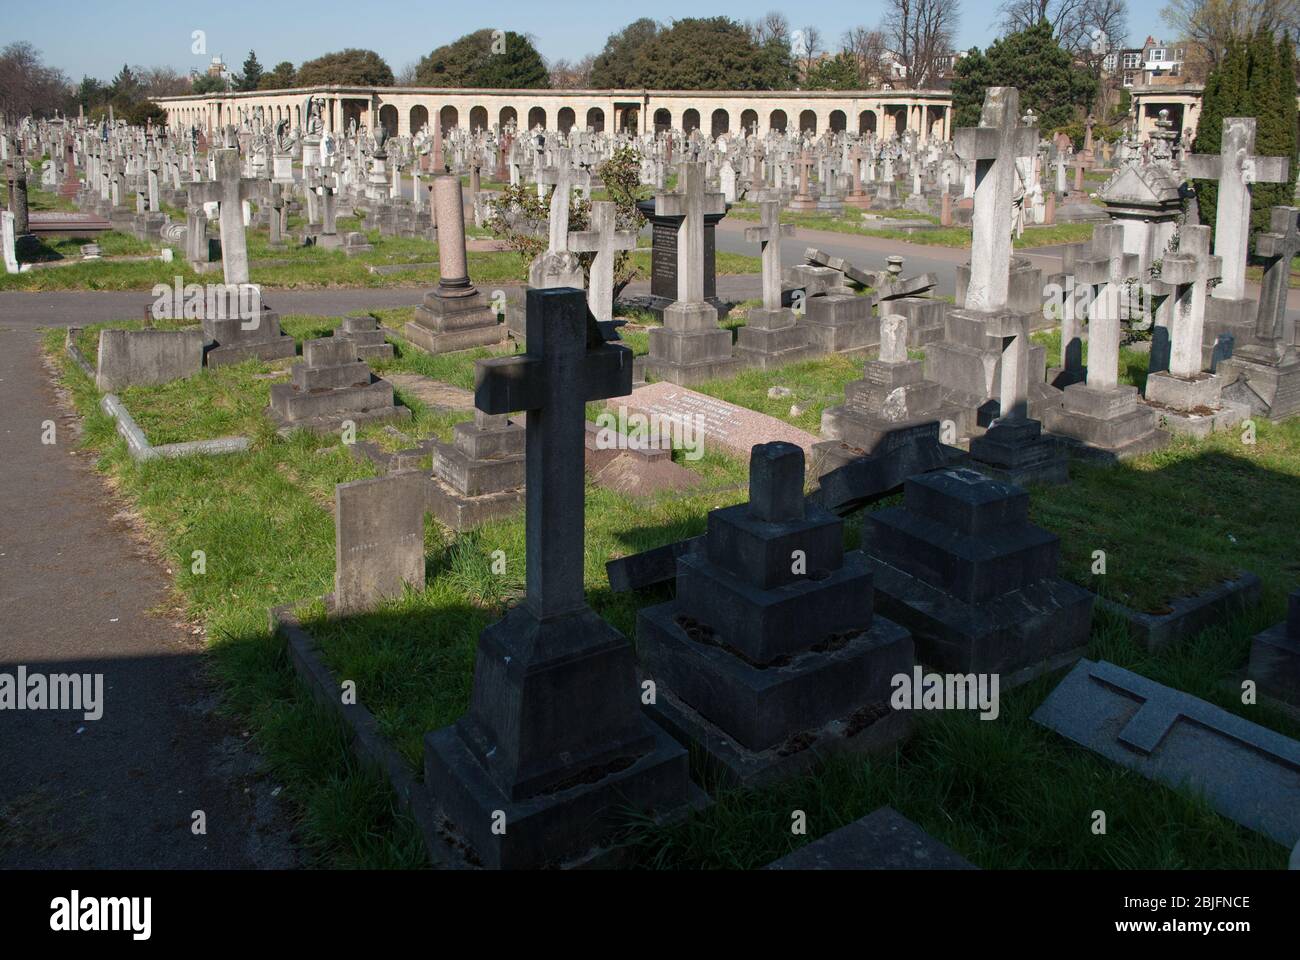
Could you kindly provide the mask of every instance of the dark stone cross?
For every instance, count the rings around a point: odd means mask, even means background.
[[[587,606],[584,595],[584,463],[586,402],[630,393],[633,355],[625,346],[605,342],[580,290],[564,287],[528,290],[526,320],[527,354],[481,361],[477,365],[475,407],[491,416],[526,410],[526,598],[480,634],[469,711],[452,726],[429,734],[425,741],[425,783],[446,818],[489,867],[533,867],[580,855],[611,830],[610,821],[627,808],[660,814],[691,802],[686,753],[641,714],[632,648],[628,640]]]
[[[476,366],[475,406],[489,415],[526,411],[526,495],[527,595],[525,603],[539,620],[564,615],[583,608],[585,404],[589,401],[627,395],[631,391],[632,353],[624,346],[605,342],[580,290],[559,288],[527,291],[526,354],[489,359]]]
[[[1267,261],[1264,270],[1258,307],[1255,334],[1258,341],[1271,343],[1280,354],[1296,351],[1297,345],[1295,321],[1287,316],[1286,304],[1291,261],[1300,249],[1300,210],[1294,207],[1276,206],[1271,208],[1270,230],[1259,234],[1256,240],[1256,253]]]

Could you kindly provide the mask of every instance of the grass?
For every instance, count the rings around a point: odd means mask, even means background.
[[[300,837],[319,864],[338,866],[418,866],[422,860],[417,834],[383,787],[350,763],[339,732],[296,685],[281,645],[267,633],[266,608],[295,601],[338,679],[355,681],[361,697],[418,776],[423,734],[453,721],[468,705],[477,634],[524,590],[524,518],[516,515],[459,536],[430,523],[426,529],[427,584],[365,615],[329,622],[316,599],[331,589],[334,525],[329,510],[335,484],[372,474],[332,437],[276,438],[260,421],[271,368],[255,363],[205,372],[185,384],[125,391],[127,405],[155,443],[235,430],[254,436],[253,450],[238,456],[134,463],[96,405],[98,394],[77,368],[62,360],[64,380],[85,420],[85,444],[100,454],[100,468],[143,517],[191,617],[204,624],[230,709],[243,718],[300,812]],[[891,757],[840,762],[765,790],[722,792],[712,808],[667,831],[635,823],[624,839],[644,867],[755,868],[888,802],[983,868],[1281,868],[1288,852],[1214,814],[1203,801],[1145,780],[1071,745],[1027,720],[1057,679],[1047,677],[1004,695],[997,722],[963,715],[920,715],[916,735]],[[1264,707],[1245,707],[1222,682],[1244,662],[1251,634],[1282,617],[1285,594],[1298,577],[1293,533],[1300,521],[1300,421],[1278,426],[1261,423],[1253,447],[1226,433],[1202,442],[1175,440],[1166,451],[1113,468],[1075,468],[1072,486],[1032,492],[1033,519],[1062,536],[1062,575],[1141,608],[1247,567],[1262,577],[1261,608],[1155,655],[1135,647],[1118,621],[1097,615],[1088,655],[1110,660],[1295,736],[1300,726]],[[602,617],[633,638],[638,608],[669,598],[668,587],[614,595],[605,581],[604,561],[703,532],[708,510],[745,499],[746,464],[713,452],[684,466],[699,473],[706,485],[685,495],[627,496],[587,485],[584,568],[589,602]],[[700,389],[815,431],[822,408],[841,399],[844,382],[860,375],[862,359],[826,358],[702,385]],[[381,367],[386,371],[418,372],[467,388],[475,360],[491,351],[429,357],[411,349]],[[406,397],[416,415],[404,435],[441,435],[466,414],[435,414]],[[287,317],[284,328],[298,337],[318,335],[331,324],[321,318]],[[193,575],[189,556],[198,548],[208,553],[207,574]],[[1089,570],[1096,548],[1108,553],[1105,580]],[[807,814],[808,837],[790,834],[793,810]],[[1107,812],[1108,834],[1091,834],[1092,810]],[[384,324],[400,328],[410,311],[380,311]],[[504,575],[493,574],[490,559],[498,549],[508,558]],[[62,331],[50,331],[46,348],[61,359]],[[772,385],[788,386],[793,396],[769,401]],[[845,542],[857,543],[858,523],[849,522]]]

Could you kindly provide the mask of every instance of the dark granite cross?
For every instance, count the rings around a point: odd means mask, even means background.
[[[1020,126],[1018,92],[1014,87],[989,87],[986,92],[979,127],[957,129],[954,134],[954,150],[962,160],[975,163],[975,183],[972,222],[973,228],[970,277],[964,307],[988,313],[1005,308],[1008,298],[1012,248],[1012,205],[1016,175],[1016,157],[1033,155],[1037,140],[1037,128]]]
[[[1256,253],[1267,261],[1264,270],[1258,307],[1255,335],[1260,342],[1271,341],[1279,352],[1297,348],[1295,322],[1287,316],[1286,304],[1291,261],[1300,249],[1300,208],[1277,206],[1271,208],[1270,230],[1259,234],[1256,240]]]
[[[585,405],[588,401],[628,395],[631,391],[633,357],[628,347],[604,342],[594,317],[589,313],[583,291],[571,288],[529,289],[526,304],[526,354],[480,361],[476,369],[475,405],[481,411],[494,415],[526,410],[526,605],[539,621],[572,613],[584,607],[584,496]]]

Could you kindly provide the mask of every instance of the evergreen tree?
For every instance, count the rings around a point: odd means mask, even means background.
[[[995,41],[979,59],[974,55],[958,61],[952,87],[955,126],[971,126],[978,123],[986,88],[990,86],[1013,86],[1019,90],[1021,111],[1033,108],[1043,131],[1063,127],[1085,112],[1094,99],[1097,83],[1087,69],[1074,63],[1071,54],[1058,44],[1050,23],[1040,19],[1039,24]]]
[[[1256,117],[1256,136],[1254,152],[1257,156],[1284,156],[1289,158],[1289,182],[1285,184],[1254,184],[1253,189],[1250,250],[1253,250],[1253,235],[1267,227],[1271,205],[1291,205],[1296,172],[1296,131],[1295,63],[1293,50],[1287,40],[1276,42],[1270,33],[1261,30],[1251,39],[1230,41],[1221,62],[1207,78],[1193,151],[1198,154],[1219,155],[1222,146],[1223,120],[1230,117]],[[1214,227],[1217,212],[1218,180],[1195,180],[1200,221]]]
[[[295,86],[296,80],[296,72],[292,63],[288,61],[283,61],[275,65],[270,71],[263,75],[259,84],[259,89],[266,90],[274,90],[289,89]]]
[[[395,79],[390,66],[373,50],[349,48],[344,50],[327,54],[313,60],[304,62],[297,72],[296,82],[300,87],[333,85],[390,87],[395,85]]]
[[[242,67],[242,73],[235,79],[234,88],[239,91],[253,91],[259,89],[264,73],[262,66],[258,60],[255,51],[250,50],[249,54]]]
[[[804,87],[810,90],[850,90],[857,89],[859,85],[858,66],[857,62],[849,53],[841,52],[834,57],[820,61],[807,71]]]
[[[544,61],[527,36],[508,31],[502,34],[489,28],[484,28],[434,50],[420,60],[416,68],[416,79],[418,84],[445,87],[467,87],[501,89],[537,89],[550,87],[550,77]]]

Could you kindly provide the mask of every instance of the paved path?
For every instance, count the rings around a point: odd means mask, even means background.
[[[43,368],[36,331],[0,322],[0,589],[0,673],[86,673],[103,675],[102,719],[87,721],[81,711],[0,711],[0,867],[82,867],[239,868],[295,866],[295,856],[280,806],[240,732],[215,716],[215,688],[207,678],[201,642],[159,608],[169,608],[166,572],[142,548],[85,454],[76,453],[75,422],[59,404]],[[206,813],[207,836],[192,834],[191,815],[197,809]],[[42,423],[56,422],[57,444],[41,444]]]

